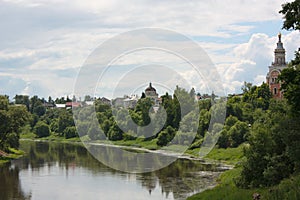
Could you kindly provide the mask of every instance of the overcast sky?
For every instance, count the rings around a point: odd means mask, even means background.
[[[44,1],[32,0],[0,0],[0,90],[0,94],[7,94],[12,97],[16,94],[38,95],[46,98],[50,95],[54,97],[72,95],[77,75],[89,55],[103,42],[124,32],[145,27],[153,27],[172,30],[185,35],[197,43],[208,55],[218,70],[226,93],[239,93],[244,80],[258,85],[264,81],[269,66],[273,60],[273,52],[276,45],[278,31],[282,32],[282,37],[288,61],[293,58],[294,52],[299,46],[300,36],[299,32],[292,32],[281,31],[282,23],[282,17],[278,12],[281,8],[282,0],[216,0],[178,1],[174,0],[166,1],[145,1],[141,0],[131,1],[80,1],[76,0],[70,1],[60,0]],[[99,88],[98,95],[112,97],[109,93],[110,87]],[[112,85],[108,82],[118,80],[122,74],[118,73],[112,73],[106,83]],[[137,86],[133,87],[121,92],[129,94],[137,90]],[[133,60],[128,58],[127,61],[117,63],[126,66],[130,65]],[[203,88],[195,86],[197,91],[201,93],[207,92]],[[194,76],[187,72],[184,76],[188,78]],[[145,77],[144,81],[146,86],[150,78]],[[165,92],[162,86],[161,93]]]

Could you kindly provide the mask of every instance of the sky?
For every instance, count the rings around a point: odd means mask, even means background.
[[[276,47],[277,35],[281,30],[287,61],[293,58],[295,50],[299,48],[300,33],[296,31],[282,31],[282,17],[278,12],[285,1],[277,0],[230,0],[226,1],[218,0],[207,1],[203,0],[187,1],[172,0],[160,1],[141,0],[131,1],[100,1],[92,0],[88,1],[44,0],[0,0],[0,94],[6,94],[12,97],[17,94],[36,95],[47,98],[51,96],[55,98],[67,95],[72,96],[78,75],[91,54],[105,42],[126,32],[143,28],[153,27],[177,32],[184,35],[200,46],[206,53],[216,68],[220,77],[220,81],[226,94],[239,93],[244,80],[259,85],[264,81],[270,64],[274,58],[273,52]],[[157,74],[169,73],[166,67],[157,67],[167,65],[176,70],[182,68],[179,63],[165,62],[160,63],[161,60],[168,60],[168,55],[161,52],[151,52],[158,60],[153,67],[155,73],[151,75],[151,71],[145,75],[146,70],[138,70],[126,79],[126,74],[121,74],[122,70],[129,66],[135,65],[143,52],[137,52],[127,56],[125,60],[118,59],[116,64],[125,68],[113,68],[101,79],[103,83],[94,94],[111,98],[115,96],[140,92],[151,80],[158,88],[159,94],[172,89],[164,87],[163,78],[155,80]],[[179,76],[187,81],[192,80],[186,87],[195,87],[196,91],[202,93],[208,93],[213,89],[193,84],[198,80],[189,69],[180,71]],[[123,88],[118,88],[119,93],[111,94],[121,77],[126,81]],[[181,83],[174,74],[173,86]],[[135,82],[129,82],[139,76],[140,80],[138,87]],[[171,43],[175,45],[179,42],[173,38]],[[140,59],[138,65],[143,65],[144,59]],[[137,73],[143,71],[144,75]],[[114,50],[115,46],[109,50]]]

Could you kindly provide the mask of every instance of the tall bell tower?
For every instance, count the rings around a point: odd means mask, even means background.
[[[271,92],[274,98],[280,99],[283,97],[283,93],[280,91],[280,87],[281,85],[278,79],[278,77],[282,70],[287,67],[287,64],[285,60],[285,50],[283,46],[283,44],[281,40],[281,33],[278,34],[278,39],[277,46],[274,52],[274,63],[273,61],[270,67],[269,65],[269,71],[266,77],[266,81],[269,86]]]

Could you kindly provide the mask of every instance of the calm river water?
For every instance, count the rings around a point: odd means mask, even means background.
[[[91,200],[95,199],[108,200],[163,200],[161,199],[178,200],[184,199],[193,194],[204,190],[215,185],[215,181],[220,172],[220,166],[209,164],[205,164],[198,161],[186,159],[179,159],[167,167],[154,172],[141,174],[130,174],[114,170],[102,164],[91,156],[87,150],[81,145],[72,144],[22,141],[20,148],[26,152],[26,156],[0,167],[0,200],[21,199],[44,200]]]

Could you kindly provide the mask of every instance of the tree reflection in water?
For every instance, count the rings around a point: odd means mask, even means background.
[[[12,166],[8,163],[0,166],[0,200],[18,199],[19,200],[27,200],[31,199],[31,195],[30,194],[26,195],[24,193],[22,190],[21,185],[19,179],[19,171],[18,167],[14,167]]]
[[[20,159],[14,161],[10,164],[0,167],[0,199],[30,199],[32,194],[23,194],[19,178],[19,172],[22,170],[28,170],[37,172],[47,167],[49,170],[55,167],[59,167],[65,172],[67,178],[72,169],[83,168],[96,177],[105,174],[119,177],[124,180],[133,180],[147,190],[150,196],[155,191],[161,190],[162,195],[167,197],[172,193],[174,199],[186,199],[187,196],[205,189],[214,185],[215,184],[215,180],[219,173],[218,166],[209,164],[204,164],[199,161],[197,161],[186,159],[179,159],[167,167],[153,172],[138,174],[130,174],[112,169],[104,165],[95,159],[82,145],[62,143],[49,142],[37,142],[21,141],[21,149],[25,151],[27,155]],[[109,156],[109,151],[105,152]]]

